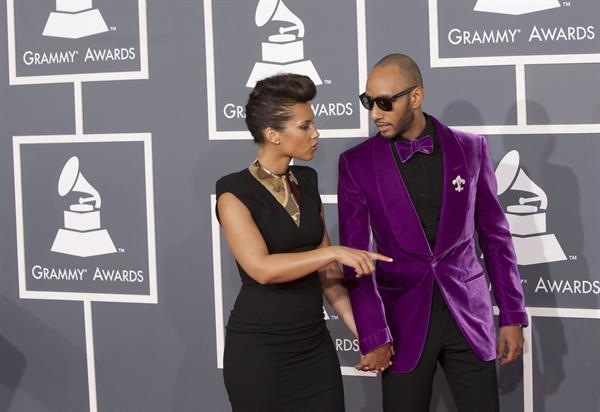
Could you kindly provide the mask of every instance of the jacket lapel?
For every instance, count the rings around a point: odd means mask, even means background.
[[[470,185],[472,177],[468,172],[467,161],[461,145],[452,130],[432,117],[431,118],[439,138],[444,160],[444,175],[442,199],[442,203],[434,252],[434,257],[441,256],[459,240],[464,231],[470,194]]]
[[[386,219],[395,238],[401,247],[412,253],[431,255],[431,251],[417,214],[403,180],[394,159],[389,140],[378,134],[373,138],[373,153],[372,164],[375,168],[377,190],[386,215]]]

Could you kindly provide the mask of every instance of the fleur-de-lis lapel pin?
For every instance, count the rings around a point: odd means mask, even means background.
[[[467,182],[459,175],[457,175],[452,182],[452,183],[455,187],[455,191],[460,192],[462,192],[464,188],[463,185]]]

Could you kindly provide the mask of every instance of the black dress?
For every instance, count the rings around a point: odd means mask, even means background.
[[[339,361],[324,321],[322,291],[317,272],[291,282],[262,285],[251,278],[238,263],[242,286],[227,324],[224,357],[224,381],[234,412],[246,411],[261,412],[278,411],[340,412],[344,410],[344,397]],[[324,224],[320,214],[321,203],[318,188],[316,172],[307,166],[290,166],[300,186],[300,226],[296,224],[284,208],[273,196],[247,169],[221,178],[216,185],[217,199],[222,193],[231,192],[247,207],[263,237],[270,253],[299,252],[316,249],[323,239]]]

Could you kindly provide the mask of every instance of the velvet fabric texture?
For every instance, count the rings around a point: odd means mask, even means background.
[[[391,263],[377,261],[375,274],[357,279],[352,268],[344,267],[354,314],[359,334],[359,346],[363,354],[387,342],[393,342],[395,353],[390,370],[396,372],[409,372],[415,367],[422,352],[427,332],[431,306],[433,282],[437,283],[459,328],[477,356],[486,361],[496,358],[496,337],[491,300],[486,280],[476,252],[474,236],[477,232],[488,276],[500,314],[499,325],[528,325],[523,294],[508,223],[497,197],[495,175],[484,137],[452,129],[431,117],[440,140],[444,161],[444,174],[442,206],[434,250],[429,245],[394,159],[389,141],[378,134],[343,153],[339,161],[338,206],[341,244],[355,248],[375,250],[394,259]]]

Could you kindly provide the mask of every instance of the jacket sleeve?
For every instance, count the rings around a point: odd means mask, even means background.
[[[393,341],[387,323],[383,304],[376,287],[375,273],[357,279],[354,268],[344,266],[344,272],[359,336],[359,345],[361,352],[365,354],[381,345]],[[358,185],[353,178],[346,159],[342,153],[339,162],[338,198],[338,210],[341,245],[364,250],[372,250],[371,234],[367,204]]]
[[[497,194],[497,184],[491,160],[488,153],[486,139],[481,137],[481,163],[477,188],[475,211],[475,223],[479,238],[479,244],[484,256],[484,260],[488,276],[490,280],[496,303],[499,309],[499,326],[517,325],[528,326],[528,320],[525,308],[524,297],[517,265],[517,260],[507,219],[499,202]]]

